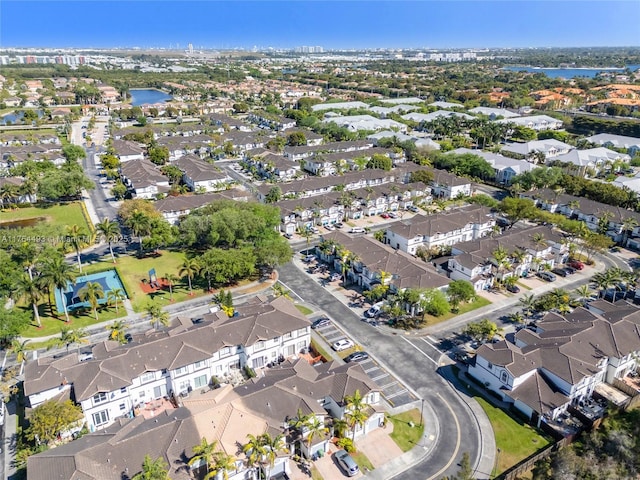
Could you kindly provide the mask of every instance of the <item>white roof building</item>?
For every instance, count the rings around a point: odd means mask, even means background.
[[[568,153],[574,147],[563,142],[553,139],[546,139],[520,143],[516,142],[508,143],[500,150],[508,153],[523,157],[527,157],[537,151],[544,153],[547,159]]]
[[[448,102],[444,101],[435,101],[437,102],[430,103],[429,106],[434,106],[440,108],[448,109],[453,108],[464,108],[464,105],[459,103]]]
[[[407,120],[411,120],[417,122],[423,122],[428,123],[433,121],[441,117],[451,117],[456,116],[468,120],[474,119],[474,117],[470,115],[462,113],[450,111],[443,110],[439,110],[428,114],[416,113],[410,113],[402,116],[403,119]]]
[[[502,119],[495,122],[500,123],[512,123],[521,126],[533,129],[538,131],[545,130],[560,129],[563,125],[562,121],[546,115],[538,115],[536,116],[532,116],[509,118]]]
[[[621,148],[627,149],[628,153],[632,155],[636,152],[640,150],[640,138],[619,135],[615,135],[606,133],[600,133],[587,138],[588,142],[599,144],[606,147]]]
[[[396,121],[387,119],[379,119],[370,115],[354,115],[352,116],[340,116],[327,118],[323,119],[323,123],[333,122],[342,127],[347,127],[350,131],[369,130],[377,131],[380,130],[396,129],[401,132],[406,132],[407,128],[406,125]]]
[[[622,154],[604,147],[599,147],[595,148],[582,150],[571,150],[570,152],[548,159],[565,163],[571,163],[579,167],[593,168],[598,169],[604,166],[607,162],[620,161],[629,162],[632,158],[626,154]]]
[[[312,106],[312,111],[319,111],[337,109],[357,109],[364,108],[368,109],[369,105],[363,102],[357,101],[351,102],[345,102],[329,103],[317,104]]]
[[[506,109],[501,108],[483,107],[482,106],[467,110],[471,113],[484,115],[488,117],[492,120],[494,120],[499,117],[502,117],[506,119],[520,117],[520,114],[512,112]]]
[[[423,100],[417,97],[409,97],[405,98],[398,98],[380,99],[379,101],[383,103],[390,104],[398,105],[399,104],[410,104],[423,103]]]
[[[428,148],[440,150],[441,146],[430,138],[421,138],[408,135],[397,132],[391,131],[381,131],[371,135],[367,136],[367,139],[374,140],[377,144],[380,139],[383,139],[396,137],[399,142],[404,142],[409,141],[415,144],[419,148]]]

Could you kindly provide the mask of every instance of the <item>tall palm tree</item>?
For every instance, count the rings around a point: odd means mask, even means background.
[[[211,465],[214,459],[214,454],[216,450],[217,446],[217,441],[213,440],[210,444],[205,437],[202,437],[201,443],[191,448],[194,454],[188,462],[188,465],[191,466],[196,463],[200,464],[204,463],[206,467],[206,472],[209,473]]]
[[[104,220],[95,224],[96,230],[99,234],[108,244],[110,253],[113,263],[117,263],[113,252],[112,246],[112,242],[117,241],[121,233],[118,222],[105,218]]]
[[[109,339],[112,340],[117,341],[122,344],[128,343],[125,337],[126,327],[127,329],[128,325],[124,320],[116,320],[105,327],[109,332]]]
[[[201,268],[199,263],[196,259],[192,258],[185,258],[179,270],[179,275],[184,276],[186,275],[188,279],[189,291],[189,295],[192,295],[192,281],[193,277],[199,273]]]
[[[536,303],[536,299],[534,294],[526,294],[521,297],[517,302],[522,306],[523,310],[526,315],[530,315],[534,308]]]
[[[167,273],[164,277],[165,280],[168,284],[170,292],[170,302],[173,302],[172,290],[174,285],[179,281],[179,277],[174,274],[171,273]]]
[[[355,440],[355,433],[357,426],[364,424],[369,416],[366,411],[368,407],[364,402],[359,390],[356,390],[354,395],[345,397],[345,401],[346,411],[345,415],[348,423],[352,431],[352,440]]]
[[[211,471],[205,476],[205,480],[216,479],[221,473],[223,480],[229,480],[229,471],[236,469],[236,458],[221,451],[214,452],[214,462],[211,467]]]
[[[27,353],[26,344],[31,340],[25,340],[21,342],[17,339],[13,339],[10,348],[12,352],[16,355],[16,363],[22,364],[26,359]]]
[[[263,458],[266,453],[266,449],[261,435],[257,436],[248,433],[247,437],[248,441],[243,445],[242,450],[246,456],[246,461],[248,468],[252,469],[254,473],[254,478],[256,477],[255,473],[256,473],[263,460]]]
[[[171,480],[168,474],[168,466],[162,457],[158,457],[157,459],[153,460],[151,456],[145,455],[141,471],[132,478],[132,480]]]
[[[329,430],[319,418],[314,414],[309,416],[305,426],[307,435],[306,440],[307,444],[307,448],[309,451],[314,438],[319,436],[323,436],[327,434]]]
[[[66,323],[70,323],[66,302],[65,290],[76,281],[77,275],[75,268],[66,262],[63,256],[59,255],[46,257],[42,264],[40,274],[40,278],[52,288],[56,288],[60,290],[64,314]]]
[[[78,292],[79,297],[83,302],[87,301],[91,307],[95,316],[96,322],[98,319],[98,314],[97,309],[99,305],[99,300],[105,298],[105,293],[102,286],[96,282],[87,282]]]
[[[261,435],[261,440],[265,450],[263,458],[263,465],[265,469],[265,476],[268,480],[270,477],[270,472],[274,465],[279,452],[284,452],[286,447],[283,434],[279,434],[275,436],[270,435],[267,431]]]
[[[621,242],[622,246],[626,246],[627,241],[631,233],[638,225],[636,218],[628,217],[623,220],[622,225],[622,232],[623,236]]]
[[[149,234],[151,230],[152,224],[150,217],[145,213],[141,211],[135,210],[132,214],[128,220],[127,225],[132,231],[134,235],[139,237],[139,252],[142,253],[143,237]]]
[[[590,289],[589,285],[584,285],[575,289],[575,291],[578,296],[578,300],[585,300],[591,297],[592,290]]]
[[[59,343],[66,346],[67,353],[68,353],[70,345],[77,344],[79,349],[80,344],[88,343],[87,337],[88,335],[86,331],[82,329],[71,329],[66,326],[62,326],[60,332],[60,338]]]
[[[41,322],[38,309],[38,302],[41,297],[42,293],[41,287],[37,281],[25,275],[24,275],[19,278],[15,288],[16,293],[19,298],[26,298],[31,302],[34,314],[34,317],[37,323],[38,327],[41,327]]]
[[[107,300],[108,304],[114,304],[116,311],[116,315],[118,312],[118,304],[123,301],[127,298],[125,293],[122,288],[117,288],[109,291],[107,295]]]
[[[163,310],[161,306],[154,303],[149,303],[146,310],[150,318],[151,323],[154,328],[159,328],[161,324],[163,326],[168,326],[170,318],[169,313]]]
[[[493,258],[493,262],[496,269],[496,276],[498,277],[498,281],[501,281],[501,275],[507,268],[510,264],[509,259],[509,254],[507,250],[503,246],[499,246],[492,252]]]
[[[537,248],[538,249],[546,248],[548,245],[547,241],[543,233],[535,233],[532,237],[532,241]]]
[[[66,231],[65,244],[71,246],[75,251],[77,256],[77,260],[80,272],[82,272],[82,266],[80,254],[81,249],[88,245],[88,237],[86,233],[77,224],[66,226]]]

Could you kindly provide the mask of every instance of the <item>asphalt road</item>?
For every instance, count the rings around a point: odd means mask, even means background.
[[[362,345],[367,351],[371,352],[393,373],[398,376],[434,409],[438,417],[440,434],[435,447],[429,456],[402,474],[399,478],[426,479],[455,475],[459,469],[458,464],[464,452],[469,452],[473,466],[479,457],[481,445],[481,433],[471,412],[454,391],[438,372],[440,353],[425,340],[418,338],[407,339],[403,336],[388,334],[365,323],[349,308],[335,299],[331,293],[310,278],[290,262],[279,269],[280,278],[292,291],[306,302],[316,305],[330,315],[342,328]]]

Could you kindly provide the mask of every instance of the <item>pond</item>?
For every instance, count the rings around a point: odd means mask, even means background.
[[[0,229],[14,229],[34,226],[41,222],[46,220],[46,217],[36,217],[32,218],[22,219],[4,222],[0,222]]]
[[[131,89],[130,92],[132,99],[131,106],[139,106],[147,104],[163,103],[171,100],[174,98],[172,96],[162,91],[154,89]]]
[[[24,112],[22,111],[10,113],[0,118],[0,125],[12,125],[17,123],[21,123],[22,119],[24,116]],[[43,110],[36,110],[38,117],[43,117]]]

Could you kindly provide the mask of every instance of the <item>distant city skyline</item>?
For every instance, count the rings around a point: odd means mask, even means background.
[[[325,49],[403,48],[488,48],[640,46],[640,29],[632,27],[633,19],[640,19],[640,1],[527,1],[350,1],[222,1],[72,1],[3,0],[0,6],[0,47],[85,48],[170,48],[186,50],[191,43],[194,49],[268,48],[291,49],[307,45],[321,46]]]

